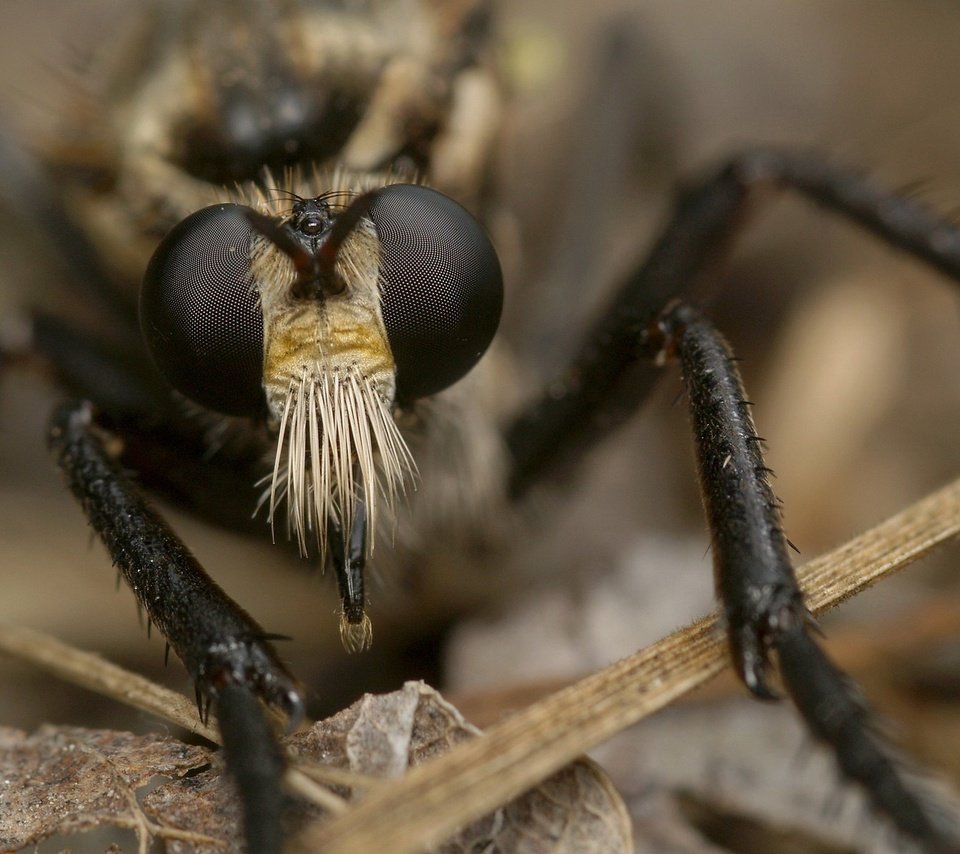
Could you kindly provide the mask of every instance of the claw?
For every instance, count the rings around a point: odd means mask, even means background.
[[[764,658],[756,659],[750,658],[741,662],[741,676],[746,686],[756,698],[764,700],[782,700],[782,695],[770,687],[767,680],[769,667],[768,661]]]
[[[731,655],[737,671],[745,685],[755,697],[765,700],[779,700],[784,696],[769,685],[768,678],[771,668],[769,657],[771,648],[777,647],[783,638],[797,629],[805,626],[810,617],[798,595],[793,595],[789,588],[779,588],[754,609],[744,612],[734,612],[727,615]]]
[[[770,668],[767,650],[760,633],[749,626],[730,627],[730,645],[733,662],[744,684],[755,697],[764,700],[779,700],[782,696],[770,687],[768,677]]]
[[[279,705],[287,716],[287,723],[285,729],[285,735],[290,735],[298,728],[305,718],[306,712],[306,704],[301,692],[291,687],[282,697]]]

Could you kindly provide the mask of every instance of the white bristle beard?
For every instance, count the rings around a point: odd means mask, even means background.
[[[416,479],[416,464],[393,418],[389,395],[384,395],[372,381],[353,369],[329,370],[318,364],[314,370],[304,370],[298,381],[291,381],[282,404],[273,474],[259,504],[268,504],[268,519],[273,526],[280,506],[285,500],[287,535],[297,540],[301,553],[307,555],[312,539],[326,555],[328,535],[327,519],[335,520],[347,542],[355,518],[358,496],[363,495],[367,516],[366,552],[371,553],[382,508],[392,517],[395,500]]]

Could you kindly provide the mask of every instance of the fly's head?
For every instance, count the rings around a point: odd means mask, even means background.
[[[314,195],[296,196],[287,210],[270,210],[282,201],[213,205],[188,216],[163,239],[148,267],[141,294],[141,326],[154,361],[175,389],[204,406],[223,413],[264,419],[276,434],[276,456],[264,497],[271,523],[281,503],[287,503],[287,528],[305,553],[313,540],[325,551],[332,531],[346,551],[358,524],[364,526],[366,552],[371,551],[380,506],[390,507],[415,476],[416,466],[394,418],[397,410],[449,387],[467,373],[485,352],[497,328],[502,306],[502,281],[498,258],[483,229],[465,209],[443,194],[420,185],[397,183],[365,190],[353,183]]]
[[[499,118],[499,92],[487,60],[487,0],[461,0],[448,4],[428,4],[413,0],[355,4],[262,2],[255,0],[193,0],[176,4],[154,2],[119,25],[108,50],[98,52],[73,81],[59,113],[63,119],[38,147],[67,193],[76,216],[117,276],[138,281],[147,258],[163,234],[188,214],[223,198],[223,188],[267,187],[266,175],[311,174],[313,169],[415,175],[473,207],[477,203]]]
[[[411,0],[352,4],[192,0],[172,6],[157,2],[77,83],[44,158],[64,190],[72,217],[86,233],[127,300],[142,277],[140,323],[152,358],[175,390],[215,413],[249,417],[272,432],[271,466],[261,500],[273,525],[286,528],[302,551],[360,548],[365,557],[372,549],[379,518],[414,481],[416,466],[395,418],[400,410],[445,388],[470,369],[493,335],[500,312],[500,270],[487,237],[469,214],[446,196],[409,181],[428,183],[477,209],[498,120],[498,88],[485,60],[487,0],[434,4]]]

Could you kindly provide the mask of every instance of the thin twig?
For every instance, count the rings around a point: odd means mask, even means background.
[[[221,743],[218,729],[200,723],[196,706],[186,697],[108,661],[93,653],[75,648],[49,635],[24,627],[0,623],[0,650],[41,667],[65,680],[147,712],[217,744]],[[329,784],[352,785],[365,788],[375,786],[378,781],[338,769],[321,769],[313,763],[301,763],[293,756],[293,767],[288,769],[285,781],[290,789],[327,810],[337,813],[344,810],[346,802],[334,793],[317,785],[317,779]]]
[[[389,780],[334,766],[324,765],[310,759],[294,754],[290,758],[300,772],[310,779],[328,786],[339,786],[356,790],[367,791],[389,784]]]
[[[314,780],[300,769],[296,768],[289,768],[285,775],[284,782],[289,790],[296,793],[306,800],[321,807],[334,814],[340,814],[346,811],[348,807],[347,801]]]
[[[200,723],[196,705],[182,695],[158,685],[143,677],[107,661],[96,654],[75,648],[41,632],[15,625],[0,623],[0,650],[36,664],[63,679],[169,721],[216,744],[220,743],[218,730]]]
[[[302,840],[304,848],[329,853],[363,851],[413,852],[441,842],[460,827],[492,811],[533,786],[587,750],[711,678],[726,666],[725,642],[713,614],[647,648],[543,700],[490,728],[486,735],[458,746],[448,754],[411,769],[402,780],[373,792],[343,815],[312,826]],[[830,553],[806,564],[798,571],[811,610],[817,614],[849,598],[889,574],[907,565],[960,532],[960,479]]]

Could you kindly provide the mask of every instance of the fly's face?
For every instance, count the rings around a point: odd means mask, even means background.
[[[326,549],[328,519],[335,519],[337,529],[349,532],[354,527],[356,500],[364,500],[371,531],[376,529],[377,508],[381,498],[390,506],[416,469],[391,413],[396,398],[396,365],[387,339],[379,286],[380,246],[375,229],[368,219],[358,222],[341,237],[332,233],[337,220],[324,196],[296,203],[285,230],[272,237],[262,233],[251,244],[251,273],[261,297],[263,315],[263,390],[272,422],[279,425],[274,472],[269,491],[269,515],[272,521],[280,493],[287,495],[289,530],[307,551],[306,532],[316,530],[322,551]],[[274,235],[269,220],[259,228]]]
[[[394,418],[395,410],[448,388],[471,369],[487,349],[496,330],[502,306],[502,281],[498,259],[483,229],[465,209],[441,193],[419,185],[397,183],[361,191],[348,184],[309,197],[284,195],[285,211],[271,210],[266,196],[258,203],[212,205],[186,218],[167,235],[149,263],[141,294],[141,325],[153,359],[175,389],[204,406],[228,414],[264,418],[277,435],[272,478],[263,496],[272,522],[281,500],[287,500],[287,528],[305,554],[313,537],[325,553],[332,534],[341,553],[359,538],[365,553],[371,552],[380,506],[390,507],[415,476],[416,466]]]

